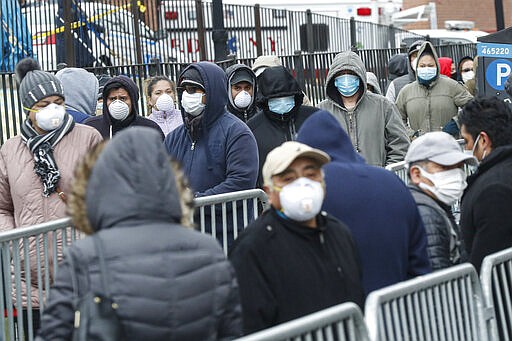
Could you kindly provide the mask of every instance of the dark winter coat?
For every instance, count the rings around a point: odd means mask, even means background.
[[[476,172],[468,178],[468,186],[462,199],[461,214],[461,228],[470,262],[479,270],[484,257],[495,252],[512,247],[512,145],[495,148],[487,157],[483,159]]]
[[[243,232],[235,242],[229,256],[234,267],[239,281],[244,321],[244,332],[249,333],[282,323],[323,309],[347,301],[355,302],[362,307],[363,301],[363,291],[360,279],[361,273],[356,250],[349,231],[344,225],[324,212],[317,216],[318,228],[305,227],[280,215],[272,208],[265,212]]]
[[[417,205],[426,231],[428,243],[427,248],[431,265],[433,270],[440,270],[460,263],[466,261],[466,253],[461,242],[462,238],[458,227],[451,211],[451,207],[440,202],[425,193],[418,187],[411,184],[409,188],[414,198]]]
[[[189,68],[196,68],[203,79],[206,92],[206,106],[202,115],[199,134],[197,139],[193,141],[187,124],[182,125],[167,135],[165,142],[166,149],[173,158],[182,164],[183,170],[196,197],[207,196],[255,188],[258,169],[258,152],[255,138],[245,123],[226,111],[227,96],[226,77],[224,71],[213,63],[205,62],[191,64],[183,73]],[[218,237],[222,241],[221,224],[222,220],[220,206],[216,217]],[[232,239],[233,226],[228,226],[229,239]],[[242,215],[242,210],[238,210],[239,223],[243,222]],[[186,114],[182,108],[182,114],[185,122]],[[209,223],[210,219],[208,215],[205,221]],[[238,229],[243,227],[238,225]]]
[[[257,98],[258,89],[256,76],[252,70],[252,69],[245,65],[241,64],[236,64],[231,66],[226,69],[228,98],[227,107],[228,111],[233,114],[244,122],[246,122],[255,115],[258,111],[256,98]],[[251,75],[253,82],[253,92],[252,101],[250,105],[245,109],[240,109],[235,106],[231,94],[231,79],[235,73],[241,71],[239,70],[244,70]]]
[[[125,334],[123,340],[212,340],[236,338],[241,332],[241,315],[237,285],[233,270],[215,239],[179,225],[181,215],[180,200],[167,154],[161,144],[159,135],[147,128],[134,128],[122,133],[107,145],[95,165],[87,186],[86,206],[88,220],[103,243],[111,297],[120,307],[116,310]],[[89,288],[96,292],[101,292],[98,257],[92,239],[89,237],[78,241],[68,249],[64,259],[60,265],[42,319],[41,337],[45,340],[70,340],[73,327],[74,311],[72,305],[73,297],[69,257],[73,257],[82,294]]]
[[[125,128],[133,126],[144,126],[152,128],[159,132],[163,141],[165,137],[158,124],[146,118],[139,115],[137,109],[139,97],[139,92],[135,83],[129,78],[123,75],[121,75],[110,79],[105,85],[103,93],[103,115],[91,117],[84,121],[84,124],[94,127],[100,132],[104,139],[110,139],[118,132]],[[107,101],[109,90],[115,82],[123,87],[129,94],[131,101],[131,111],[128,117],[122,121],[116,120],[110,116]]]
[[[306,106],[302,105],[303,97],[303,93],[298,84],[291,74],[282,66],[267,68],[258,78],[259,87],[258,102],[263,111],[254,116],[247,124],[255,136],[258,145],[259,157],[259,166],[258,187],[262,187],[262,180],[261,171],[264,163],[269,152],[284,142],[295,140],[297,132],[300,128],[305,119],[318,109],[314,107]],[[268,107],[268,100],[271,98],[293,96],[295,96],[295,106],[289,113],[281,115],[271,112]]]
[[[298,135],[298,141],[324,151],[331,157],[331,162],[323,166],[325,174],[326,192],[323,207],[325,211],[346,223],[351,231],[358,249],[362,264],[364,289],[366,294],[372,291],[431,271],[426,248],[427,240],[422,222],[413,198],[401,180],[390,172],[382,168],[367,165],[355,151],[348,136],[333,116],[324,111],[319,111],[305,121]]]

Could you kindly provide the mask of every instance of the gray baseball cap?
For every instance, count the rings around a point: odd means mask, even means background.
[[[477,165],[478,163],[476,158],[463,152],[458,142],[450,135],[444,132],[430,132],[419,137],[412,142],[405,157],[405,161],[408,165],[414,162],[426,160],[434,162],[443,166],[451,166],[463,162],[470,165]]]

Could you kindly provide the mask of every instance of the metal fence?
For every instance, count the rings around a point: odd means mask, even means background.
[[[221,194],[198,198],[194,200],[197,214],[196,221],[198,228],[201,232],[210,234],[221,242],[225,254],[227,254],[229,245],[238,237],[238,233],[252,221],[258,217],[262,210],[268,208],[267,197],[264,191],[257,189],[248,190]]]
[[[191,62],[201,60],[214,60],[215,21],[222,18],[225,29],[226,53],[236,54],[241,58],[252,58],[262,54],[291,54],[296,50],[307,52],[322,52],[342,51],[354,47],[367,49],[397,47],[405,39],[412,39],[420,36],[394,27],[327,16],[306,11],[302,12],[251,6],[224,4],[220,13],[213,15],[214,8],[211,1],[191,0],[166,1],[106,0],[46,0],[42,1],[27,1],[21,9],[22,20],[13,22],[17,27],[12,31],[29,33],[10,38],[24,40],[31,39],[27,44],[32,47],[32,53],[47,70],[55,70],[58,63],[65,62],[69,65],[80,67],[139,64],[148,63],[156,57],[162,62]],[[8,2],[11,8],[17,6],[18,0],[2,0]],[[9,65],[5,68],[13,70],[14,65]],[[0,34],[2,46],[5,38]]]
[[[19,228],[0,233],[1,267],[2,278],[0,282],[0,308],[4,315],[6,323],[0,323],[0,338],[7,340],[33,340],[34,334],[32,321],[40,317],[33,315],[42,312],[42,305],[45,300],[47,291],[54,279],[58,265],[65,249],[81,235],[70,225],[70,219],[66,218],[25,228]]]
[[[304,341],[308,340],[325,341],[329,340],[344,341],[365,341],[369,340],[367,331],[361,311],[357,305],[349,302],[338,305],[291,321],[279,325],[238,339],[240,341],[282,341],[289,340]]]
[[[494,310],[486,308],[478,276],[472,265],[467,263],[456,266],[387,287],[370,293],[366,301],[365,310],[365,318],[371,340],[377,340],[454,340],[489,340],[489,325],[494,318]]]
[[[303,53],[297,50],[297,53],[281,55],[282,64],[291,71],[310,100],[315,105],[325,98],[325,82],[329,68],[337,52],[323,52]],[[145,89],[145,80],[155,75],[167,75],[171,80],[176,80],[180,72],[187,63],[168,62],[162,63],[154,59],[153,63],[112,66],[100,66],[86,69],[96,74],[108,74],[112,76],[123,74],[131,77],[137,84],[141,93],[141,99],[137,104],[140,113],[145,116],[148,112],[147,100],[144,95]],[[0,128],[0,144],[4,143],[7,139],[18,134],[21,122],[25,118],[18,95],[15,77],[12,73],[0,74]],[[399,48],[389,49],[358,50],[368,71],[374,72],[379,80],[382,90],[386,89],[388,81],[387,67],[389,58],[393,55],[400,52]],[[451,57],[456,60],[458,55],[474,55],[475,47],[474,43],[464,45],[453,45],[443,48],[443,55]],[[252,65],[256,58],[247,58],[243,59],[234,57],[218,64],[225,68],[237,62]]]
[[[511,323],[512,319],[512,248],[484,257],[482,264],[480,276],[482,288],[487,307],[494,307],[496,315],[496,324],[491,325],[492,336],[497,340],[512,340],[512,327]]]

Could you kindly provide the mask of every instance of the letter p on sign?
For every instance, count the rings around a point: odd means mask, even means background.
[[[502,86],[510,74],[511,72],[511,68],[509,64],[503,63],[497,63],[497,84],[498,86]]]

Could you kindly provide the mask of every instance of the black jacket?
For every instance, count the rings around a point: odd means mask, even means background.
[[[86,210],[91,227],[103,242],[106,265],[109,277],[109,289],[113,299],[119,306],[117,312],[124,329],[124,340],[201,340],[234,339],[242,333],[242,318],[237,285],[233,270],[219,245],[213,238],[179,225],[181,214],[179,195],[167,154],[158,134],[147,128],[131,128],[121,133],[108,143],[96,163],[87,185]],[[96,292],[101,291],[98,259],[91,237],[78,241],[68,249],[62,262],[59,266],[56,279],[51,289],[42,320],[40,335],[44,340],[70,340],[73,327],[74,312],[72,305],[73,297],[69,256],[74,258],[81,295],[89,288]]]
[[[466,260],[466,254],[462,244],[459,228],[456,223],[450,207],[432,198],[416,186],[411,184],[409,188],[416,203],[426,231],[428,244],[427,249],[433,271],[446,268],[460,263]]]
[[[256,99],[258,91],[256,75],[254,73],[251,68],[243,64],[236,64],[231,66],[226,69],[227,84],[228,96],[227,108],[229,112],[233,114],[244,122],[247,122],[251,118],[258,112],[257,103]],[[231,80],[235,73],[241,70],[244,70],[250,74],[253,80],[253,92],[252,101],[250,105],[245,109],[240,109],[235,106],[231,94]]]
[[[484,159],[474,174],[468,178],[468,186],[462,199],[461,214],[461,228],[470,262],[479,270],[484,257],[495,252],[512,247],[512,145],[497,147]]]
[[[305,227],[279,215],[272,207],[244,230],[235,242],[229,256],[234,267],[239,281],[244,320],[244,331],[248,333],[262,329],[312,313],[337,304],[349,301],[357,303],[361,308],[363,304],[363,290],[361,280],[361,271],[354,243],[348,229],[336,219],[323,212],[317,216],[318,228]]]
[[[90,117],[84,121],[84,124],[91,126],[98,130],[104,139],[109,139],[123,129],[132,126],[145,126],[157,130],[161,136],[162,141],[164,140],[165,136],[156,122],[143,117],[138,114],[138,108],[139,92],[135,83],[127,76],[122,75],[111,78],[106,84],[103,93],[103,115]],[[115,120],[110,116],[107,101],[108,94],[111,89],[116,87],[123,87],[128,93],[131,100],[131,111],[128,117],[124,121]]]
[[[296,135],[302,124],[312,113],[318,110],[318,108],[302,105],[303,97],[303,93],[298,84],[291,74],[282,66],[267,68],[258,78],[258,105],[263,111],[255,115],[247,124],[255,136],[258,145],[259,157],[259,166],[258,187],[262,187],[262,178],[261,171],[267,155],[272,150],[286,141],[291,141],[296,139]],[[282,115],[271,112],[268,107],[268,100],[271,98],[293,96],[295,96],[295,106],[289,113]]]

